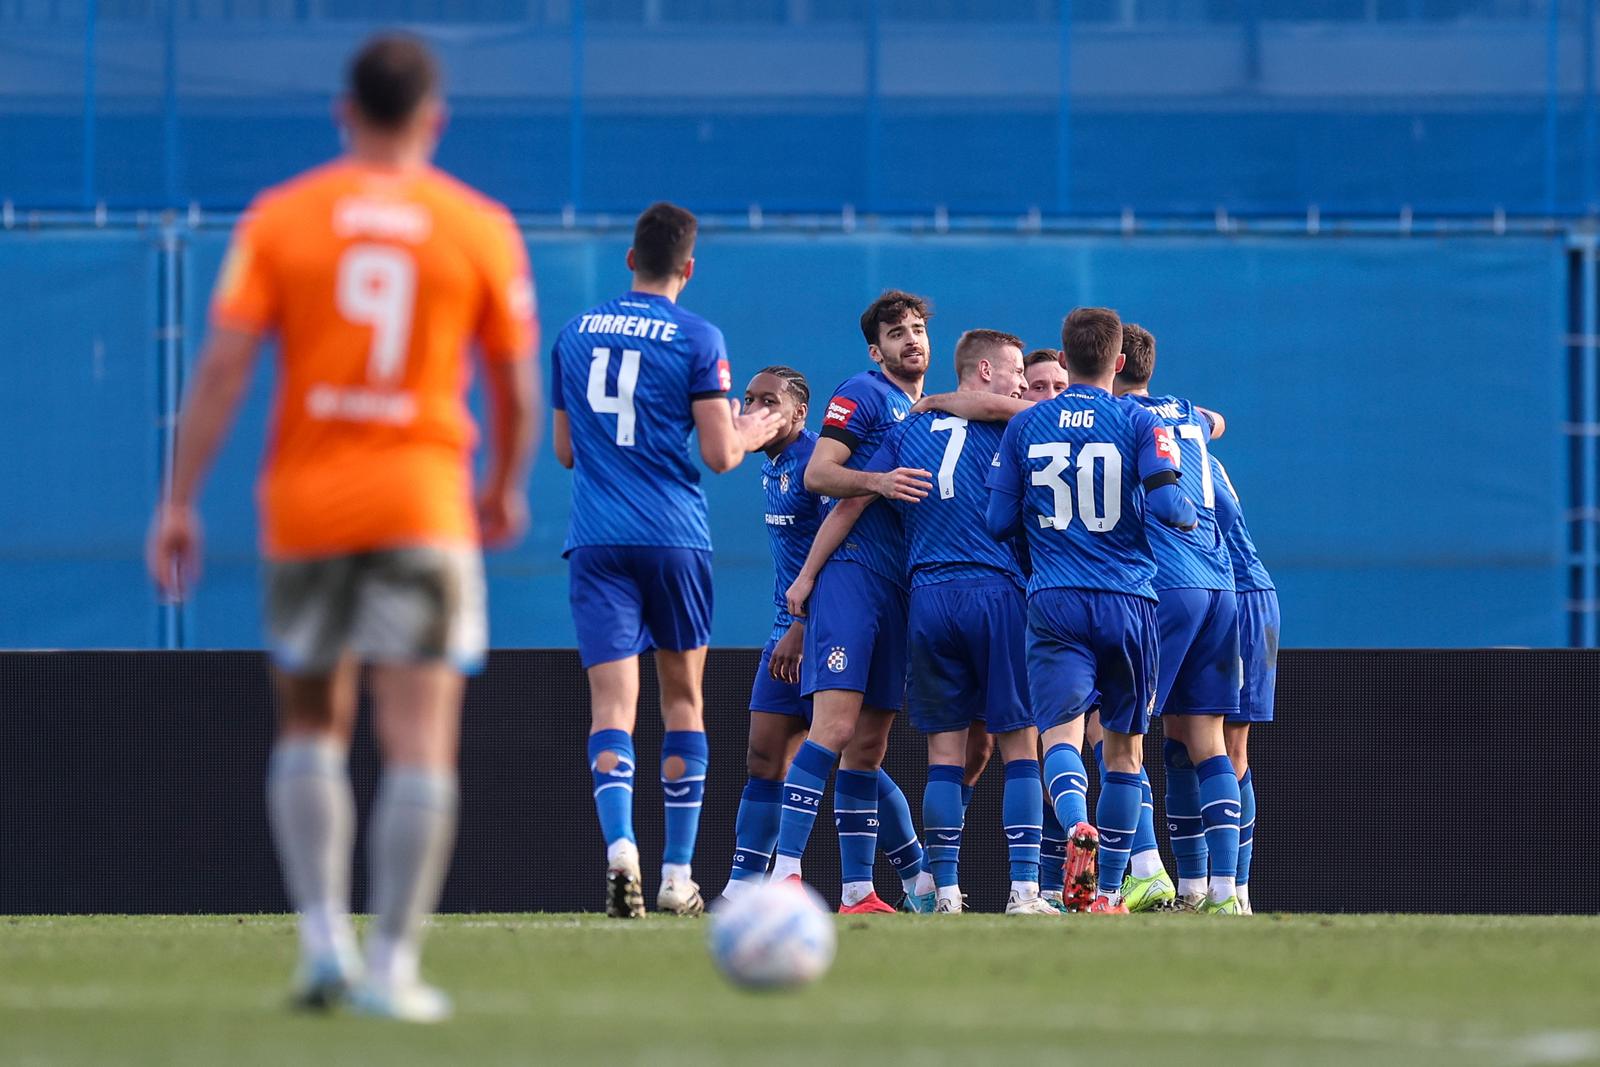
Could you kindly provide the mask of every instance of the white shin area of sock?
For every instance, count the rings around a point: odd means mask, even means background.
[[[1209,899],[1214,902],[1220,902],[1236,895],[1235,880],[1233,876],[1214,876],[1209,881]]]
[[[907,893],[913,895],[921,895],[935,891],[936,885],[931,873],[925,870],[918,873],[915,877],[902,880]]]
[[[1020,881],[1012,880],[1011,885],[1011,893],[1015,895],[1020,899],[1030,899],[1039,895],[1039,886],[1037,882]]]
[[[791,857],[780,854],[775,856],[771,877],[771,881],[780,881],[792,875],[797,876],[801,875],[801,862],[799,857]]]
[[[677,880],[682,881],[691,880],[691,864],[675,864],[663,863],[662,868],[662,882]]]
[[[1179,878],[1177,891],[1180,896],[1189,896],[1197,893],[1204,894],[1208,892],[1208,880],[1204,878]]]
[[[859,882],[845,882],[842,887],[841,900],[844,905],[853,905],[858,903],[875,892],[874,882],[866,881]]]
[[[417,982],[419,970],[419,948],[415,943],[405,939],[391,940],[375,934],[368,939],[366,957],[369,979],[379,985],[394,986]]]
[[[1130,867],[1133,877],[1142,879],[1153,877],[1165,871],[1160,854],[1157,850],[1146,850],[1131,856]]]

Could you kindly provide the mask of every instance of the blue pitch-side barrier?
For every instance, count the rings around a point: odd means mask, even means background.
[[[868,362],[855,321],[867,300],[890,284],[928,293],[936,303],[934,389],[954,385],[948,354],[962,329],[997,326],[1046,345],[1073,304],[1110,303],[1159,339],[1158,387],[1191,396],[1230,415],[1229,436],[1217,447],[1233,475],[1265,559],[1280,584],[1288,646],[1402,646],[1567,645],[1569,639],[1569,513],[1574,498],[1566,431],[1581,380],[1568,370],[1569,254],[1565,238],[1414,238],[1030,237],[707,233],[685,303],[724,327],[739,388],[758,367],[781,360],[803,368],[821,396]],[[208,566],[197,597],[179,611],[156,606],[141,568],[142,535],[157,489],[181,366],[197,354],[209,289],[227,239],[220,230],[177,231],[169,249],[158,229],[88,232],[0,232],[0,410],[11,446],[0,479],[9,514],[0,527],[0,647],[252,647],[259,643],[252,481],[262,446],[270,383],[265,370],[205,492]],[[522,547],[490,558],[492,634],[498,646],[572,646],[562,546],[570,484],[545,447],[533,477],[534,529]],[[716,646],[758,645],[771,623],[771,582],[755,461],[728,476],[706,478],[717,551]],[[547,340],[568,316],[624,287],[625,235],[530,233]]]

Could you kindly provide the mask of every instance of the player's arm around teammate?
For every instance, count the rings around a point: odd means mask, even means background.
[[[415,39],[388,35],[371,40],[354,59],[340,117],[350,136],[347,157],[261,196],[236,234],[213,301],[213,327],[180,420],[172,475],[153,525],[149,566],[166,595],[183,597],[198,574],[200,539],[194,508],[200,485],[244,394],[262,338],[278,334],[281,363],[271,448],[261,482],[264,553],[268,561],[268,616],[281,718],[267,778],[269,821],[300,926],[302,962],[295,995],[306,1006],[325,1007],[353,990],[355,1006],[372,1014],[429,1022],[449,1014],[448,1001],[417,978],[421,927],[438,900],[454,839],[461,673],[482,661],[486,640],[479,542],[511,540],[526,522],[524,484],[534,431],[532,288],[524,248],[507,213],[427,165],[444,122],[434,59]],[[369,663],[384,773],[373,812],[371,926],[363,976],[349,919],[349,873],[354,817],[345,762],[355,711],[357,670]],[[492,418],[490,471],[473,508],[463,355],[474,339],[485,357]]]

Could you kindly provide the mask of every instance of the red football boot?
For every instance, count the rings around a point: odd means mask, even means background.
[[[1110,895],[1101,892],[1095,898],[1087,910],[1089,914],[1112,914],[1125,915],[1130,913],[1127,907],[1119,898],[1113,905]]]
[[[1099,838],[1097,829],[1089,822],[1079,822],[1070,829],[1064,866],[1064,901],[1069,912],[1088,912],[1095,899],[1097,884],[1097,857]]]
[[[850,905],[841,904],[838,914],[896,914],[895,909],[880,898],[874,891],[858,902]]]

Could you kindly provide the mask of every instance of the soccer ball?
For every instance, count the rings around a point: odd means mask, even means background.
[[[834,926],[821,898],[810,888],[794,880],[757,885],[715,909],[710,922],[710,952],[718,968],[733,984],[760,989],[795,987],[810,983],[827,971],[834,957],[836,940]]]

